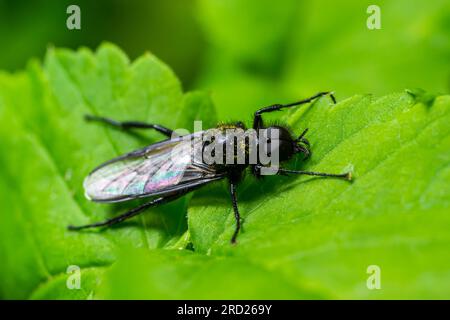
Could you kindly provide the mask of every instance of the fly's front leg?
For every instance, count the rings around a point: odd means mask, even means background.
[[[276,174],[276,175],[280,175],[287,176],[290,174],[305,175],[313,176],[317,176],[331,178],[337,178],[344,179],[350,181],[352,180],[352,174],[351,172],[341,173],[339,174],[329,173],[310,171],[296,170],[292,170],[283,168],[279,168]],[[264,166],[260,165],[256,165],[255,168],[259,173],[260,171]]]
[[[261,128],[263,128],[263,123],[261,114],[276,111],[278,111],[284,108],[287,108],[311,102],[316,99],[326,95],[329,95],[333,102],[334,103],[336,103],[336,100],[332,92],[320,92],[315,95],[306,99],[305,99],[295,102],[287,104],[277,104],[266,107],[263,108],[256,111],[254,115],[253,128],[253,129],[257,130]]]
[[[331,178],[339,178],[344,179],[350,181],[352,180],[352,176],[351,172],[342,173],[340,174],[328,173],[311,171],[293,170],[285,169],[280,167],[277,173],[279,175],[297,174],[302,175],[317,176]]]
[[[170,138],[173,134],[173,130],[157,124],[151,124],[143,122],[135,121],[125,121],[121,122],[108,118],[99,116],[91,115],[85,115],[85,119],[88,121],[96,121],[104,123],[124,130],[133,128],[140,129],[153,129],[161,133]]]

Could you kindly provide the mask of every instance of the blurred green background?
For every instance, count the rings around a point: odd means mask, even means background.
[[[310,95],[320,90],[335,90],[340,99],[358,93],[384,94],[413,87],[420,87],[435,93],[449,93],[450,79],[450,4],[447,0],[415,1],[400,0],[374,1],[348,0],[333,2],[323,0],[311,1],[285,0],[242,0],[100,1],[26,1],[0,0],[0,37],[2,45],[0,52],[0,69],[13,70],[22,69],[30,57],[42,58],[48,46],[77,48],[82,45],[95,49],[102,41],[110,41],[119,45],[133,59],[147,51],[151,51],[172,67],[182,82],[185,89],[208,89],[218,106],[219,118],[235,118],[237,113],[249,113],[258,106]],[[66,8],[71,4],[78,4],[81,9],[81,30],[67,30],[66,25]],[[381,7],[381,30],[369,30],[366,26],[367,8],[372,3]]]

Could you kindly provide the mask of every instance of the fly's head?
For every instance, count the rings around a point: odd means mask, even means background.
[[[301,153],[305,159],[309,157],[311,153],[310,148],[310,144],[308,140],[304,137],[308,129],[304,130],[302,134],[297,138],[293,137],[289,129],[282,126],[271,126],[266,129],[266,139],[260,139],[260,146],[267,155],[272,156],[274,152],[277,152],[279,162],[289,161],[295,154]]]
[[[280,126],[271,126],[266,129],[267,139],[262,147],[267,155],[271,156],[275,155],[272,153],[276,152],[278,161],[282,162],[291,159],[296,152],[297,145],[289,130],[287,128]]]

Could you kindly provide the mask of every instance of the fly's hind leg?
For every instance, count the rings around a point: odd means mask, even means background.
[[[152,207],[160,205],[174,200],[186,194],[189,190],[181,191],[175,194],[169,196],[161,197],[152,200],[113,218],[103,221],[85,225],[77,226],[71,226],[73,225],[68,226],[68,230],[79,230],[88,228],[101,227],[108,227],[117,224],[133,217],[139,214],[146,209]]]
[[[99,116],[91,115],[85,115],[85,119],[88,121],[95,121],[105,123],[112,126],[125,130],[134,128],[139,129],[153,129],[163,134],[168,137],[172,137],[173,130],[157,124],[151,124],[143,122],[135,121],[125,121],[121,122],[108,118]]]

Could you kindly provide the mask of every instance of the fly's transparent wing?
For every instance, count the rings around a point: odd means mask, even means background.
[[[118,202],[136,198],[173,193],[181,189],[192,188],[225,177],[217,172],[213,167],[196,160],[193,156],[193,151],[198,144],[202,144],[201,133],[187,136],[160,142],[124,155],[107,162],[96,169],[87,176],[84,182],[85,194],[88,199],[101,202]]]

